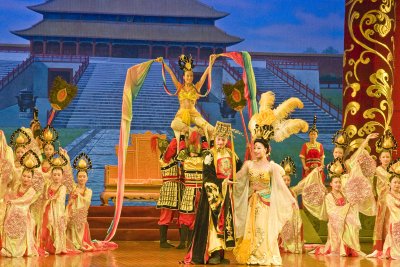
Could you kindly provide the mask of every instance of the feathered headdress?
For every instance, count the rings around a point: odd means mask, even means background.
[[[286,175],[290,175],[289,176],[296,173],[296,169],[295,164],[291,157],[289,156],[282,160],[280,164],[284,170]]]
[[[46,144],[53,144],[58,138],[58,133],[54,127],[50,125],[47,125],[42,131],[39,137],[42,142],[44,143],[43,146]]]
[[[180,69],[184,71],[184,72],[188,71],[192,71],[195,66],[194,66],[192,57],[191,54],[188,58],[187,56],[182,54],[179,58],[178,62]]]
[[[313,123],[312,127],[309,129],[309,133],[314,132],[316,132],[318,134],[319,132],[316,126],[317,121],[317,117],[315,114],[313,119]]]
[[[341,147],[344,149],[346,149],[349,144],[349,139],[347,133],[344,129],[339,129],[332,137],[332,143],[337,147]]]
[[[31,143],[31,139],[28,133],[22,129],[17,129],[17,130],[13,132],[10,138],[10,143],[14,148],[14,150],[18,147],[20,146],[25,147]]]
[[[60,152],[56,152],[50,157],[49,162],[49,164],[54,168],[61,168],[67,165],[68,164],[68,160],[67,159],[64,155],[59,153]]]
[[[331,178],[335,177],[339,177],[347,171],[345,165],[342,160],[343,159],[337,158],[327,165],[327,167],[329,175]]]
[[[378,153],[379,152],[380,153],[384,151],[388,151],[391,152],[391,151],[396,149],[397,147],[397,142],[395,138],[389,129],[387,129],[384,134],[380,137],[376,143],[376,148]]]
[[[91,160],[87,154],[83,152],[82,152],[75,158],[73,164],[73,168],[77,170],[78,172],[81,171],[87,172],[88,170],[92,169],[92,164]]]
[[[307,132],[308,128],[308,123],[301,119],[285,119],[296,108],[303,108],[303,104],[299,98],[290,98],[280,104],[277,108],[273,109],[273,107],[275,100],[275,96],[273,92],[269,91],[262,94],[259,103],[260,104],[259,113],[253,115],[249,122],[248,127],[253,134],[253,141],[260,136],[260,127],[263,129],[268,129],[269,134],[264,136],[268,138],[267,141],[272,140],[280,142],[287,138],[291,135],[300,132]]]

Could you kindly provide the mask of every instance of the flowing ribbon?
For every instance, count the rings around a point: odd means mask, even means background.
[[[107,235],[105,239],[106,242],[110,241],[114,236],[116,232],[120,218],[124,196],[125,174],[125,166],[131,123],[133,114],[132,113],[132,102],[137,96],[142,87],[143,83],[154,60],[150,60],[132,67],[128,69],[125,82],[123,94],[122,109],[120,131],[118,154],[118,170],[117,193],[115,204],[115,208],[113,220],[107,232]]]

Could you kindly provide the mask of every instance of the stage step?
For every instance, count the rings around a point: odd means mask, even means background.
[[[159,240],[159,228],[158,223],[160,211],[153,206],[127,206],[122,208],[120,221],[115,235],[113,240],[126,241],[155,241]],[[91,206],[89,210],[88,221],[90,228],[92,239],[103,240],[105,237],[113,219],[115,206]],[[175,221],[169,228],[168,233],[168,240],[179,240],[179,230]]]

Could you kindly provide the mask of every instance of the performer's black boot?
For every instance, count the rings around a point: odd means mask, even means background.
[[[172,244],[168,243],[167,238],[168,225],[160,225],[160,248],[168,248],[175,247]]]
[[[180,235],[180,242],[178,246],[175,248],[180,249],[185,249],[186,247],[186,241],[188,236],[188,232],[189,230],[188,226],[184,225],[181,225],[183,226],[179,229]]]
[[[217,265],[221,263],[221,258],[220,251],[214,251],[211,255],[211,256],[208,261],[208,264],[213,265]]]

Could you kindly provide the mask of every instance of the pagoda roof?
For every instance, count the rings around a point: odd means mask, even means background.
[[[228,45],[232,45],[243,41],[243,39],[229,35],[213,25],[187,24],[172,24],[150,23],[132,23],[110,22],[79,21],[71,20],[44,20],[25,30],[13,31],[14,34],[29,39],[36,36],[45,37],[74,38],[87,38],[102,39],[125,40],[136,40],[162,42],[208,43],[219,43]]]
[[[53,12],[62,13],[75,13],[98,14],[126,15],[147,16],[178,17],[205,18],[219,19],[230,14],[218,11],[211,7],[196,0],[50,0],[41,4],[28,7],[30,9],[39,13],[49,13]]]

